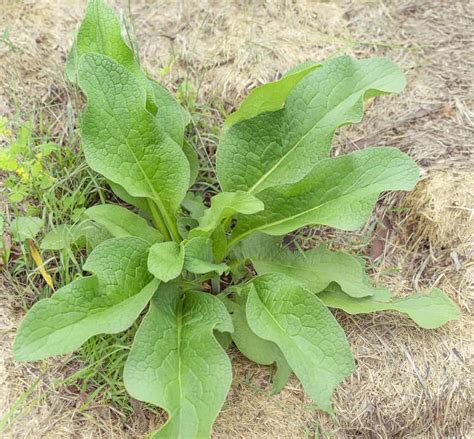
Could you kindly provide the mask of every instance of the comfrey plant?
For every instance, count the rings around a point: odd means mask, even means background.
[[[225,122],[217,154],[217,179],[223,191],[213,196],[207,208],[198,194],[189,191],[197,176],[199,163],[195,152],[183,135],[190,118],[168,91],[145,74],[132,50],[122,38],[121,26],[113,11],[99,0],[91,0],[67,63],[66,76],[81,89],[88,101],[79,123],[84,152],[90,167],[107,178],[113,191],[135,210],[107,203],[87,209],[88,225],[62,226],[71,242],[87,242],[93,248],[83,268],[89,275],[79,278],[33,306],[19,328],[13,350],[16,360],[36,360],[73,351],[94,335],[120,333],[140,318],[141,322],[124,368],[124,385],[132,397],[162,407],[169,414],[167,423],[155,433],[155,437],[209,438],[213,424],[225,400],[232,381],[231,366],[226,350],[231,342],[249,359],[264,365],[276,364],[272,392],[281,390],[293,372],[319,409],[331,412],[331,394],[343,379],[353,373],[355,367],[348,341],[329,308],[336,308],[352,314],[389,310],[401,311],[423,328],[435,328],[459,316],[457,308],[440,289],[400,298],[392,297],[386,289],[373,286],[360,259],[345,253],[332,251],[325,245],[297,254],[282,245],[282,236],[306,225],[324,225],[346,230],[357,230],[368,219],[381,191],[412,189],[420,174],[414,161],[396,148],[377,147],[335,157],[330,156],[331,141],[337,127],[361,120],[366,98],[401,91],[406,83],[401,70],[387,58],[355,59],[345,56],[297,66],[279,80],[255,89]],[[50,235],[46,237],[42,248],[58,248]]]

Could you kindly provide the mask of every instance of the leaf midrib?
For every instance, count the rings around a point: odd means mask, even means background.
[[[324,281],[325,284],[327,280],[322,277],[318,271],[309,266],[302,267],[297,265],[288,265],[280,261],[274,259],[269,262],[272,265],[280,267],[289,269],[295,271],[305,273],[307,272],[312,273],[318,278],[320,282]],[[371,297],[371,295],[363,296],[353,296],[347,293],[351,297],[359,299],[368,297],[367,298]],[[328,262],[321,262],[320,260],[319,265],[327,265],[332,266],[332,263]],[[255,258],[252,260],[261,262],[264,264],[268,263],[262,259]],[[319,291],[321,291],[328,286],[331,281],[329,281],[326,286]],[[373,287],[369,285],[364,285],[368,288],[373,289]],[[333,281],[340,285],[340,281]],[[314,263],[314,260],[309,262]],[[353,279],[352,283],[356,282]],[[279,254],[277,257],[281,257]],[[359,281],[362,283],[364,281]]]
[[[161,198],[155,190],[153,185],[134,152],[132,146],[130,145],[129,140],[122,128],[122,126],[118,123],[115,112],[108,100],[106,94],[102,92],[103,100],[107,103],[108,111],[109,115],[120,133],[121,133],[124,140],[124,143],[130,152],[138,167],[140,171],[144,177],[153,195],[153,198],[158,205],[159,208],[165,217],[168,224],[170,224],[171,220],[168,211],[165,207]],[[101,92],[103,90],[102,85],[100,88]],[[147,115],[145,112],[145,118]],[[145,109],[143,111],[147,112]]]
[[[43,339],[47,341],[52,335],[62,331],[67,328],[74,327],[79,324],[90,318],[97,319],[97,317],[107,313],[112,310],[116,307],[121,306],[132,300],[142,293],[151,283],[155,282],[156,279],[153,279],[136,293],[128,297],[124,300],[119,301],[115,303],[111,306],[106,308],[102,308],[94,313],[94,309],[89,310],[93,312],[88,312],[82,317],[75,321],[74,323],[65,325],[44,336],[39,337],[32,340],[30,344],[35,343]],[[99,287],[99,284],[96,286]]]
[[[304,140],[311,132],[315,129],[330,115],[334,113],[336,109],[343,105],[352,96],[363,91],[365,92],[369,90],[366,86],[358,89],[341,101],[334,107],[330,110],[313,125],[279,160],[261,177],[259,179],[248,191],[250,193],[254,192],[258,186],[260,186],[262,182],[266,180],[268,176],[272,174],[280,165]],[[331,128],[334,132],[341,124]],[[330,92],[330,94],[334,91],[335,87]],[[355,101],[358,102],[360,97]],[[377,81],[378,81],[382,78],[378,78]],[[308,76],[312,74],[310,73]]]
[[[251,228],[243,233],[232,239],[229,243],[229,248],[237,241],[242,239],[255,231],[260,230],[264,230],[284,223],[295,219],[317,210],[323,207],[328,204],[351,196],[358,193],[366,191],[370,193],[372,192],[367,189],[371,186],[365,186],[358,190],[348,193],[344,194],[340,196],[327,201],[312,208],[291,216],[286,217],[280,220],[265,224],[259,227]]]
[[[295,347],[297,351],[301,353],[302,351],[293,339],[291,335],[283,328],[270,311],[265,304],[260,298],[256,290],[252,293],[255,294],[258,300],[262,305],[265,312],[275,324],[279,330],[283,333],[283,335],[287,337],[288,341]],[[263,339],[271,342],[275,344],[281,352],[286,361],[286,358],[281,348],[278,343],[274,340],[266,339],[260,335],[258,336]]]

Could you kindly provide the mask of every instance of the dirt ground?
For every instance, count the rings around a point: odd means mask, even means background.
[[[360,57],[385,54],[401,65],[407,75],[408,87],[401,95],[379,98],[369,106],[363,123],[340,130],[335,141],[335,151],[348,151],[372,145],[393,145],[412,155],[422,168],[423,177],[413,194],[385,196],[374,215],[389,226],[388,236],[377,228],[372,234],[368,227],[353,235],[326,231],[322,234],[342,246],[361,243],[367,235],[373,236],[365,251],[376,260],[372,275],[399,294],[434,286],[442,287],[461,307],[462,319],[435,331],[423,331],[401,316],[390,313],[350,317],[341,312],[336,315],[348,335],[357,363],[357,371],[338,388],[334,397],[335,413],[333,417],[316,412],[295,378],[279,395],[270,397],[268,369],[253,365],[233,351],[235,383],[214,428],[215,438],[294,438],[315,437],[360,438],[472,437],[473,397],[469,376],[472,365],[474,255],[474,228],[471,215],[474,204],[473,149],[473,95],[474,7],[469,1],[406,0],[348,1],[203,1],[191,0],[171,1],[117,0],[127,15],[130,2],[133,27],[144,63],[152,76],[162,75],[164,84],[173,89],[186,78],[197,87],[197,101],[213,109],[232,109],[253,86],[272,79],[299,62],[345,53]],[[114,438],[139,437],[161,421],[137,405],[136,416],[127,420],[114,406],[92,406],[86,411],[79,409],[85,397],[54,384],[72,371],[66,358],[20,366],[10,359],[9,350],[19,318],[11,303],[12,290],[18,287],[5,272],[0,282],[0,416],[18,405],[24,414],[3,433],[9,438]],[[67,89],[62,74],[65,58],[86,3],[72,0],[0,0],[0,113],[9,116],[20,110],[25,115],[47,104],[49,121],[57,131],[66,130]],[[321,232],[310,232],[308,243],[321,239]]]

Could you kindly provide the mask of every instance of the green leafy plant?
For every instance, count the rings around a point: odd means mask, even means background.
[[[90,245],[94,247],[83,268],[89,275],[81,277],[34,305],[19,327],[13,350],[16,359],[27,362],[73,351],[94,335],[120,333],[140,318],[141,322],[124,368],[124,385],[132,397],[166,409],[169,419],[154,437],[208,438],[231,385],[231,363],[225,351],[232,341],[247,358],[263,365],[277,364],[272,392],[280,392],[292,372],[298,377],[318,408],[331,413],[331,394],[339,383],[354,372],[355,366],[348,341],[329,308],[340,308],[351,314],[393,310],[406,314],[423,328],[434,328],[458,317],[457,306],[438,289],[401,298],[392,297],[386,288],[374,286],[359,258],[321,246],[305,252],[292,252],[282,244],[282,236],[306,225],[323,225],[355,231],[368,219],[381,191],[413,189],[420,172],[412,159],[395,148],[375,147],[332,158],[329,151],[336,128],[362,120],[365,99],[402,90],[406,84],[401,70],[387,58],[355,59],[344,56],[298,66],[278,81],[256,88],[225,123],[217,154],[217,179],[222,190],[205,205],[199,195],[189,190],[198,175],[199,161],[184,133],[190,117],[167,90],[148,77],[122,36],[121,25],[111,9],[98,0],[91,0],[67,63],[66,75],[81,88],[88,102],[79,124],[83,148],[89,166],[108,180],[113,191],[133,209],[108,204],[92,207],[84,213],[104,234]],[[43,249],[63,245],[63,232],[78,245],[89,237],[83,231],[68,225],[59,233],[45,238]]]
[[[59,150],[59,146],[51,142],[38,142],[32,136],[32,121],[23,124],[19,127],[15,136],[14,130],[9,127],[9,121],[4,117],[0,117],[0,144],[4,144],[0,150],[0,171],[5,172],[8,176],[5,181],[6,194],[10,202],[15,203],[22,201],[25,197],[33,192],[39,192],[49,188],[54,183],[54,179],[45,167],[43,162],[45,158],[55,153]]]

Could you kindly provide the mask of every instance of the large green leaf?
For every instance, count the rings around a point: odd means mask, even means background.
[[[115,237],[134,236],[139,237],[151,244],[163,241],[163,237],[159,231],[149,225],[145,219],[123,207],[116,205],[108,204],[94,206],[86,210],[85,215],[97,223],[101,225]]]
[[[189,121],[189,115],[179,104],[168,90],[155,81],[149,80],[142,70],[138,60],[131,48],[127,45],[122,36],[121,24],[114,11],[101,0],[89,0],[86,14],[82,22],[66,64],[66,75],[71,82],[77,82],[79,63],[81,56],[88,53],[106,55],[131,72],[146,92],[148,97],[147,102],[147,107],[151,112],[156,114],[158,125],[162,131],[167,134],[184,149],[190,163],[192,172],[191,181],[194,181],[196,174],[196,161],[189,147],[184,147],[183,143],[184,129]]]
[[[329,250],[325,244],[307,251],[292,252],[287,248],[283,248],[280,243],[280,239],[262,234],[256,234],[240,242],[239,251],[242,257],[251,261],[257,273],[262,274],[275,272],[284,274],[291,277],[307,289],[315,293],[322,291],[332,282],[337,282],[344,292],[353,297],[371,296],[379,290],[372,285],[370,278],[365,271],[363,262],[358,258],[343,252]]]
[[[191,232],[191,236],[196,236],[201,233],[206,233],[213,230],[223,221],[238,213],[249,215],[262,211],[264,207],[263,203],[254,196],[246,192],[240,191],[235,192],[223,192],[216,195],[211,199],[211,207],[207,209],[203,212],[203,216],[199,220],[199,227]]]
[[[319,408],[327,412],[331,412],[331,395],[336,386],[355,369],[354,361],[344,332],[325,305],[313,294],[286,276],[274,273],[261,276],[253,280],[254,290],[249,292],[246,308],[247,319],[250,329],[261,338],[274,342],[282,351],[291,368],[301,381],[305,390]]]
[[[350,314],[372,313],[373,312],[389,310],[397,311],[406,315],[422,328],[431,329],[441,326],[449,321],[459,319],[459,309],[449,298],[444,292],[437,288],[433,288],[430,293],[426,294],[418,293],[403,297],[391,297],[389,291],[380,291],[371,297],[359,298],[350,297],[335,285],[331,285],[324,291],[317,295],[328,307],[341,309]]]
[[[224,124],[224,129],[228,129],[231,126],[240,121],[254,117],[263,112],[275,111],[282,108],[288,95],[300,80],[315,69],[321,65],[317,63],[307,63],[296,69],[288,73],[280,79],[276,81],[267,83],[252,90],[248,96],[241,103],[239,109],[227,117]]]
[[[136,237],[126,237],[107,240],[92,251],[83,268],[95,275],[76,280],[57,291],[51,298],[41,300],[35,304],[27,314],[19,328],[13,348],[13,355],[18,360],[36,360],[73,351],[94,335],[102,333],[116,333],[127,329],[139,315],[157,289],[158,283],[147,271],[148,243]]]
[[[179,207],[189,185],[189,164],[180,146],[160,130],[157,120],[145,108],[146,97],[144,90],[129,71],[109,58],[102,55],[88,54],[82,56],[79,65],[79,85],[87,96],[88,104],[81,122],[81,131],[85,156],[89,166],[110,180],[120,185],[133,197],[149,197],[155,201],[163,214],[169,219]]]
[[[71,82],[77,82],[78,68],[78,64],[81,56],[87,53],[93,53],[102,54],[114,59],[118,63],[122,65],[133,73],[138,77],[143,77],[140,66],[133,52],[123,39],[121,25],[114,11],[101,0],[89,0],[87,10],[78,32],[73,46],[68,57],[65,71],[66,75]]]
[[[342,56],[326,62],[320,67],[303,77],[289,94],[282,110],[264,113],[236,124],[223,134],[217,153],[217,174],[222,187],[226,191],[242,190],[257,193],[271,186],[296,182],[309,172],[316,163],[328,155],[335,130],[342,125],[361,121],[363,114],[363,99],[381,94],[401,91],[405,84],[404,75],[392,61],[382,58],[355,60],[347,56]]]
[[[148,269],[154,276],[164,282],[167,282],[179,276],[183,268],[184,260],[184,247],[182,244],[178,244],[173,241],[154,244],[150,249],[148,259]]]
[[[346,230],[355,230],[363,225],[369,216],[381,192],[391,190],[410,190],[418,180],[419,171],[414,161],[408,156],[395,148],[381,148],[371,148],[346,155],[320,161],[309,174],[297,183],[267,189],[256,196],[264,202],[265,210],[254,215],[241,217],[233,233],[234,242],[258,230],[271,235],[282,235],[305,225],[314,224],[326,225]]]
[[[161,286],[151,303],[150,309],[137,332],[133,346],[126,363],[124,373],[124,380],[126,388],[132,397],[164,408],[169,414],[168,422],[153,436],[161,438],[209,438],[213,424],[224,402],[231,383],[231,364],[223,349],[214,336],[213,331],[232,332],[232,321],[223,304],[214,296],[198,292],[189,292],[182,296],[172,285]]]
[[[184,267],[189,271],[193,273],[200,274],[215,272],[220,275],[226,270],[228,269],[227,265],[223,263],[214,263],[213,247],[213,243],[211,239],[201,236],[190,239],[184,246],[185,252]]]
[[[259,364],[268,365],[276,363],[277,367],[276,373],[273,379],[273,383],[272,394],[280,392],[286,384],[291,371],[291,369],[283,354],[276,344],[270,341],[262,339],[251,330],[248,324],[245,310],[248,292],[255,288],[251,285],[250,288],[243,289],[236,293],[232,299],[224,295],[219,296],[225,305],[232,318],[234,330],[231,334],[232,340],[242,354],[252,361]]]

